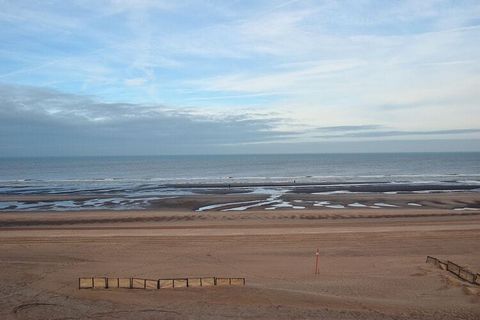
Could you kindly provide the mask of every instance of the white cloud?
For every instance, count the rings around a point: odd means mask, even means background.
[[[1,70],[0,79],[5,82],[55,88],[62,92],[96,96],[99,100],[113,103],[139,105],[169,105],[170,111],[187,112],[184,106],[189,106],[190,115],[224,120],[246,112],[252,120],[268,120],[271,114],[279,115],[270,129],[303,133],[294,139],[312,138],[308,130],[320,126],[334,126],[376,124],[394,131],[453,130],[475,127],[480,117],[478,102],[480,98],[480,53],[478,19],[480,8],[479,2],[425,1],[384,2],[380,1],[259,1],[247,5],[243,2],[149,1],[111,1],[54,2],[49,5],[21,2],[4,2],[0,13],[1,41],[8,45],[0,50]],[[74,108],[72,112],[106,123],[111,115],[86,115],[85,111]],[[60,116],[67,111],[59,111],[58,101],[51,101],[50,116]],[[264,119],[254,112],[266,114]]]
[[[259,93],[278,92],[281,90],[286,93],[297,90],[299,86],[303,86],[307,82],[323,79],[332,73],[345,71],[351,69],[361,66],[364,62],[357,60],[328,60],[296,64],[299,65],[309,65],[284,71],[274,71],[268,74],[259,75],[249,74],[237,74],[222,76],[201,80],[197,82],[191,82],[197,84],[208,90],[234,92]]]

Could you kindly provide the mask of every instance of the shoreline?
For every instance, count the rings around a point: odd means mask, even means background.
[[[147,193],[95,193],[82,193],[0,194],[0,214],[7,212],[36,212],[65,211],[71,212],[91,210],[112,210],[116,211],[133,210],[180,210],[203,211],[238,211],[263,209],[268,210],[298,209],[305,210],[342,209],[363,208],[378,209],[387,207],[391,209],[415,207],[462,210],[480,210],[480,198],[479,185],[473,184],[460,187],[456,185],[443,185],[421,184],[415,185],[393,184],[365,184],[353,184],[317,185],[294,185],[270,187],[241,187],[219,188],[204,187],[196,189],[183,189],[169,190],[167,195],[156,189],[151,190]]]

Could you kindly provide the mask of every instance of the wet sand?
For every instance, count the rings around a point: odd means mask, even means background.
[[[312,319],[478,319],[480,315],[480,288],[462,281],[425,263],[426,255],[450,260],[480,272],[480,214],[433,207],[459,201],[476,202],[476,194],[443,198],[443,204],[435,204],[431,197],[432,206],[417,208],[344,209],[314,208],[303,210],[284,209],[271,211],[250,209],[242,212],[209,211],[200,213],[189,209],[152,209],[144,211],[115,211],[0,213],[0,319],[9,319]],[[78,290],[77,277],[94,276],[155,278],[208,276],[247,277],[247,287],[217,288],[193,288],[153,291],[120,289],[98,290]],[[314,276],[314,255],[316,248],[320,248],[320,275]],[[368,200],[344,198],[349,202]]]
[[[466,211],[470,214],[480,213],[480,192],[452,192],[444,193],[440,192],[430,193],[340,193],[331,194],[319,193],[299,193],[297,189],[269,189],[270,194],[238,192],[230,193],[217,193],[210,191],[205,194],[155,197],[137,208],[128,210],[143,210],[151,212],[193,212],[200,211],[204,213],[214,211],[225,211],[231,213],[242,211],[261,210],[267,210],[282,211],[296,208],[300,211],[318,212],[333,209],[410,209],[446,209],[460,211]],[[118,213],[109,216],[122,216],[121,212],[128,207],[123,207],[122,202],[129,202],[133,199],[122,199],[119,195],[100,194],[96,195],[66,194],[42,194],[40,195],[0,195],[0,201],[19,202],[23,206],[35,206],[28,210],[22,209],[0,209],[0,215],[6,216],[12,211],[15,217],[19,212],[22,216],[34,212],[53,212],[58,211],[62,214],[66,209],[72,217],[77,210],[85,213],[96,211],[101,212],[115,209]],[[64,209],[60,207],[54,207],[57,201],[71,203]],[[96,205],[86,205],[86,201],[94,201]],[[376,216],[375,210],[370,210],[373,216]]]

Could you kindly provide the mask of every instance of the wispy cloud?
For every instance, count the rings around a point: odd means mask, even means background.
[[[475,134],[476,137],[480,137],[480,128],[476,128],[472,129],[467,129],[445,130],[416,131],[402,131],[394,130],[390,131],[382,130],[370,131],[350,132],[346,132],[339,134],[328,134],[318,135],[317,137],[322,139],[345,138],[378,138],[393,137],[416,136],[432,136],[447,135],[452,136],[456,135]]]
[[[206,79],[196,82],[190,83],[201,85],[205,90],[235,92],[244,92],[248,93],[255,92],[261,92],[265,93],[272,92],[278,92],[282,90],[284,94],[292,92],[288,89],[298,90],[298,87],[315,80],[320,80],[324,79],[333,73],[342,72],[361,66],[364,62],[357,60],[325,60],[327,61],[308,62],[309,65],[302,68],[292,68],[289,70],[285,70],[286,66],[281,66],[283,70],[270,72],[271,73],[257,75],[240,73]]]
[[[185,121],[206,122],[209,117],[222,124],[238,120],[242,113],[257,126],[250,133],[237,128],[247,143],[259,143],[285,138],[274,133],[287,131],[289,142],[302,143],[309,139],[396,139],[401,136],[413,139],[436,138],[478,138],[476,129],[480,115],[478,103],[480,99],[480,46],[477,40],[480,36],[480,3],[473,1],[462,2],[442,0],[387,2],[383,1],[296,1],[283,0],[246,2],[242,1],[142,1],[112,0],[39,3],[26,0],[0,2],[0,42],[0,81],[15,86],[30,87],[23,101],[18,94],[17,99],[29,113],[51,120],[56,117],[68,123],[70,116],[78,120],[83,116],[88,123],[107,124],[135,118],[135,112],[150,112],[146,118],[181,113]],[[59,95],[70,95],[66,102],[60,98],[41,100],[45,93],[34,95],[41,87],[50,88]],[[153,111],[152,106],[163,106],[160,111]],[[105,106],[96,110],[91,106],[97,104]],[[115,110],[107,114],[98,111]]]

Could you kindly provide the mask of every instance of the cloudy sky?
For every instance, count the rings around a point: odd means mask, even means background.
[[[259,1],[170,1],[126,0],[44,1],[0,0],[0,156],[192,154],[205,153],[245,153],[427,151],[480,151],[480,1],[362,1],[311,1],[307,0]]]

